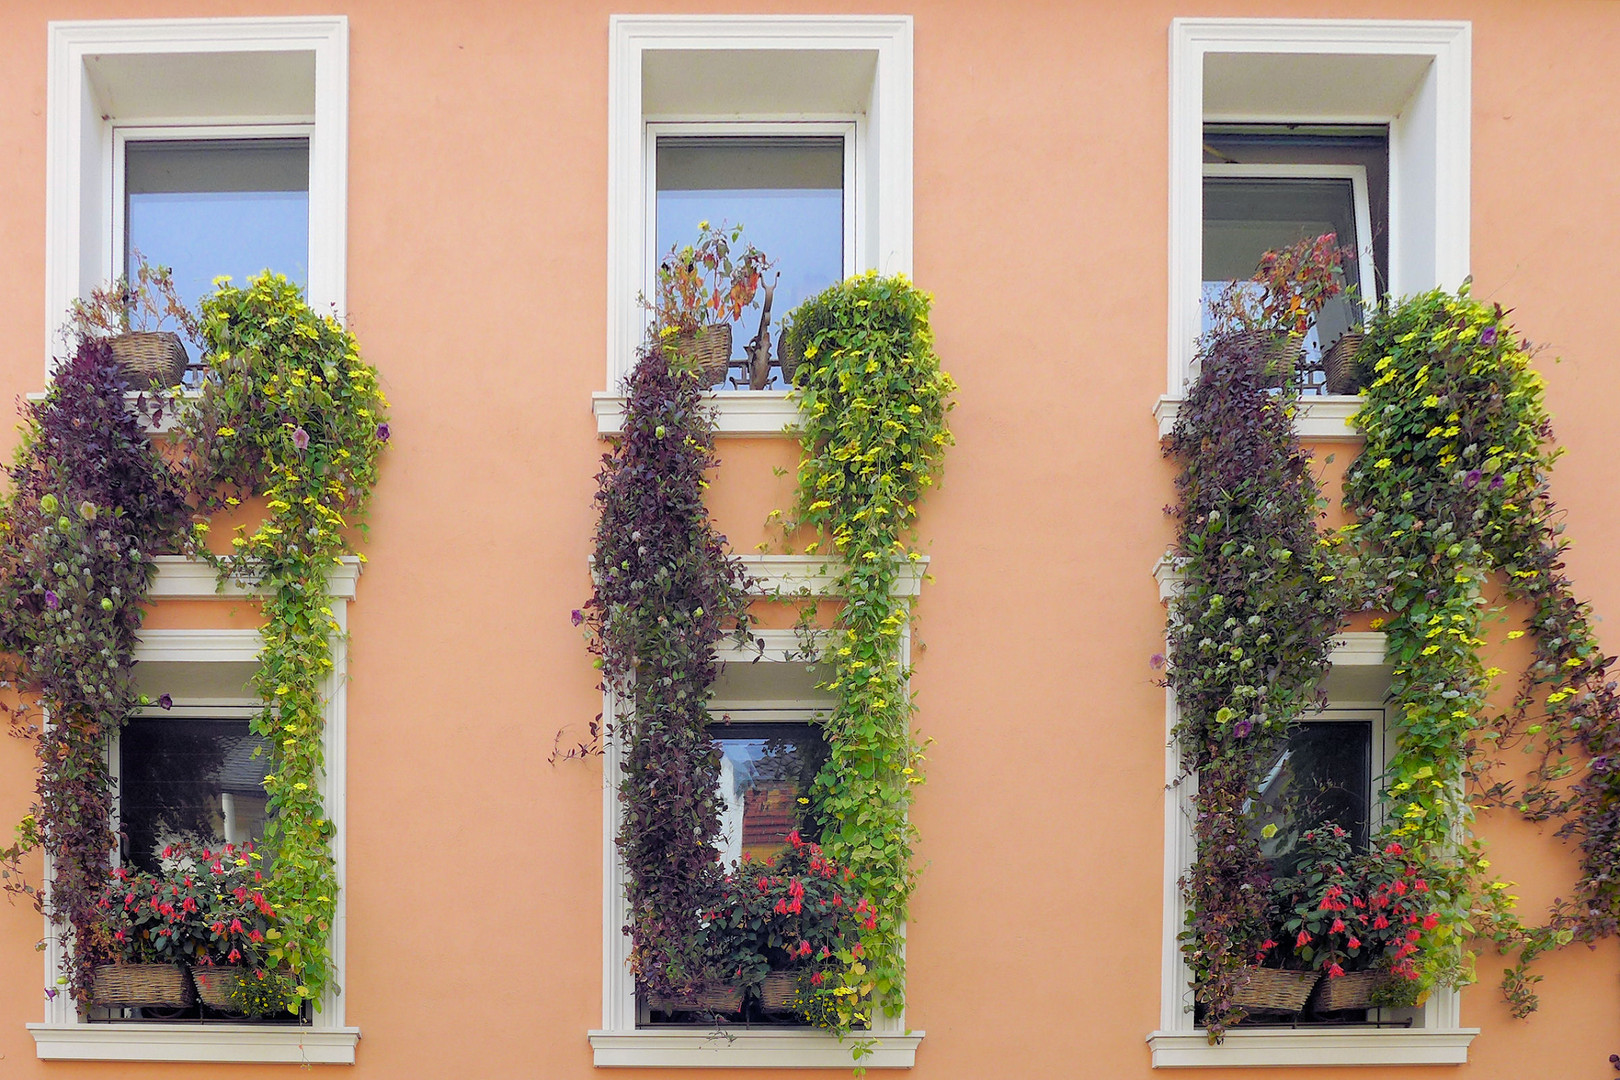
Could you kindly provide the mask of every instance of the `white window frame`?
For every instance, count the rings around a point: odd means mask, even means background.
[[[904,1016],[889,1017],[876,1010],[870,1033],[853,1036],[841,1043],[824,1030],[788,1027],[711,1029],[637,1026],[638,1004],[634,977],[629,966],[630,939],[623,931],[629,920],[624,867],[615,842],[623,815],[618,793],[623,748],[610,732],[604,739],[603,836],[603,1028],[589,1032],[596,1067],[843,1068],[911,1068],[925,1032],[908,1030]],[[742,558],[763,595],[833,595],[829,590],[835,576],[826,559],[815,556],[754,556]],[[762,630],[750,635],[765,642],[764,654],[725,638],[716,653],[721,662],[779,664],[783,672],[804,668],[803,645],[797,630]],[[799,720],[829,710],[827,697],[784,696],[780,697],[715,698],[709,708],[717,716],[729,710],[774,713],[778,718]],[[926,561],[905,565],[893,589],[898,596],[916,597],[926,570]],[[856,1063],[851,1054],[855,1039],[874,1042],[871,1054]],[[603,716],[617,716],[618,698],[605,691]],[[900,642],[902,664],[909,664],[910,638],[907,632]]]
[[[1170,137],[1168,390],[1154,408],[1162,434],[1169,431],[1195,372],[1195,342],[1201,322],[1203,132],[1205,123],[1256,123],[1379,124],[1388,126],[1390,199],[1388,294],[1399,299],[1437,286],[1456,289],[1468,275],[1470,215],[1471,23],[1458,21],[1221,18],[1177,18],[1170,27]],[[1359,403],[1355,397],[1304,401],[1295,419],[1302,438],[1333,440],[1356,437],[1345,423]],[[1229,73],[1235,63],[1276,73],[1277,78],[1232,91],[1232,99],[1206,103],[1206,68],[1214,61]],[[1397,102],[1381,91],[1403,78],[1411,81],[1410,92]],[[1323,77],[1306,86],[1296,83],[1314,70]]]
[[[130,142],[195,142],[295,139],[313,140],[314,127],[313,123],[291,124],[267,123],[222,125],[214,124],[186,125],[115,124],[112,129],[113,149],[107,164],[111,171],[106,188],[111,198],[109,213],[110,228],[108,265],[118,272],[123,272],[128,254],[125,247],[127,197],[125,188],[126,150]],[[245,281],[234,281],[238,286],[245,285]],[[306,238],[306,246],[313,239]]]
[[[854,126],[854,155],[846,155],[846,229],[845,265],[848,271],[912,272],[912,20],[910,16],[841,16],[615,15],[610,18],[608,289],[606,387],[592,396],[599,434],[617,434],[622,430],[624,399],[619,389],[645,336],[645,315],[637,299],[650,288],[656,263],[650,125],[724,125],[731,134],[744,134],[750,125],[808,134],[817,125]],[[785,391],[715,391],[717,430],[722,435],[781,435],[798,424],[797,408]],[[725,72],[764,62],[779,74],[766,94],[747,78],[727,78]]]
[[[1219,1046],[1209,1045],[1206,1031],[1195,1024],[1190,972],[1177,937],[1184,927],[1185,901],[1179,884],[1197,855],[1192,824],[1197,777],[1185,777],[1174,733],[1178,715],[1174,694],[1166,691],[1166,727],[1163,910],[1161,949],[1161,1010],[1159,1029],[1147,1035],[1154,1068],[1464,1064],[1478,1028],[1464,1028],[1461,1022],[1461,993],[1455,988],[1437,987],[1414,1013],[1414,1027],[1404,1029],[1334,1028],[1232,1028]],[[1326,683],[1332,713],[1303,719],[1358,719],[1374,713],[1384,717],[1381,736],[1375,733],[1374,765],[1382,768],[1392,756],[1397,732],[1388,719],[1387,691],[1391,669],[1386,653],[1387,636],[1381,632],[1345,632],[1336,641],[1330,657],[1332,668]],[[1162,600],[1169,601],[1181,585],[1180,567],[1167,556],[1153,568]],[[1382,810],[1374,805],[1371,814],[1375,827]]]
[[[345,312],[348,72],[348,25],[346,16],[298,17],[106,20],[49,23],[44,371],[49,379],[70,302],[115,277],[121,268],[122,229],[114,226],[122,211],[121,158],[116,132],[121,128],[163,129],[165,138],[188,138],[205,129],[261,135],[279,126],[297,127],[310,138],[308,299],[312,307],[342,316]],[[227,69],[241,74],[237,84],[220,87]]]
[[[46,1002],[43,1022],[27,1024],[40,1060],[161,1061],[227,1063],[353,1064],[360,1031],[345,1024],[345,1000],[340,991],[346,973],[346,762],[347,602],[353,598],[361,564],[348,556],[328,574],[333,616],[339,627],[331,640],[333,667],[323,686],[325,770],[320,780],[323,803],[334,829],[332,852],[339,885],[330,939],[333,978],[308,1026],[241,1023],[83,1022],[70,995],[61,992]],[[208,665],[229,664],[248,675],[263,646],[259,630],[142,630],[136,645],[137,679],[141,663],[181,664],[199,672]],[[213,568],[180,556],[160,556],[158,574],[148,595],[151,600],[241,600],[256,593],[251,586],[232,585],[219,591]],[[243,714],[258,710],[258,700],[247,696],[207,697],[178,695],[176,706],[193,715]],[[62,959],[61,942],[47,919],[43,971],[46,986],[55,986]],[[43,872],[49,882],[51,871],[48,860]]]

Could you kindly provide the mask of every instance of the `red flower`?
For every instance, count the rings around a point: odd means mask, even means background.
[[[813,986],[819,986],[823,984],[825,977],[823,973],[818,971],[813,973],[810,980]]]
[[[230,925],[230,928],[233,933],[243,933],[244,929],[242,924],[239,919],[233,919]]]
[[[1336,918],[1331,925],[1330,930],[1331,933],[1340,933],[1346,931],[1346,925],[1342,919]]]
[[[1430,930],[1435,929],[1438,924],[1439,920],[1436,913],[1432,912],[1424,916],[1422,923],[1424,930]]]
[[[856,943],[851,949],[852,955],[856,958],[860,958],[864,956],[864,948],[860,943]]]
[[[1296,939],[1296,948],[1303,947],[1311,943],[1312,937],[1308,931],[1301,929]]]
[[[801,941],[798,950],[798,956],[808,956],[812,951],[812,945],[807,941]]]
[[[1352,934],[1347,940],[1347,944],[1349,948],[1354,949],[1359,948],[1362,942]]]
[[[1389,921],[1383,913],[1379,913],[1375,918],[1372,926],[1376,929],[1384,929],[1389,927]]]
[[[1404,848],[1397,842],[1392,842],[1384,848],[1384,853],[1390,855],[1399,855],[1404,854]]]
[[[1329,965],[1327,971],[1330,978],[1337,978],[1346,975],[1343,969],[1337,962]]]

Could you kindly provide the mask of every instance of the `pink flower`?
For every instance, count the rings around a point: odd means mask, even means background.
[[[292,433],[292,440],[296,448],[300,451],[307,449],[309,442],[309,436],[306,430],[300,426],[297,426]]]

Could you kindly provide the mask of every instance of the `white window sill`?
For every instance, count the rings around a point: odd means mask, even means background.
[[[1156,1032],[1148,1037],[1153,1068],[1214,1067],[1428,1065],[1454,1065],[1467,1063],[1469,1046],[1480,1029],[1304,1029],[1229,1030],[1220,1046],[1209,1045],[1205,1031]]]
[[[1295,426],[1298,437],[1304,442],[1345,441],[1361,442],[1361,433],[1351,424],[1350,419],[1361,407],[1364,398],[1357,396],[1311,395],[1301,398],[1296,409]],[[1161,438],[1169,435],[1185,398],[1165,395],[1159,398],[1154,407],[1154,414]]]
[[[148,418],[143,418],[143,426],[146,434],[167,434],[176,430],[176,420],[180,402],[175,399],[164,404],[161,423],[153,425]],[[136,400],[141,397],[151,398],[152,391],[126,391],[124,395],[125,401],[133,407]],[[200,398],[201,391],[194,388],[182,389],[178,397],[194,402]],[[47,398],[47,391],[38,391],[25,394],[25,400],[31,404],[42,402]]]
[[[795,437],[801,429],[797,403],[790,399],[786,390],[723,390],[709,392],[706,397],[714,403],[717,434],[723,436],[756,436]],[[622,395],[598,392],[592,394],[592,411],[596,418],[599,437],[622,434],[626,398]]]
[[[878,1036],[872,1053],[855,1062],[851,1054],[857,1035],[841,1043],[825,1032],[813,1030],[734,1030],[728,1031],[667,1029],[626,1032],[590,1031],[589,1035],[596,1067],[697,1068],[912,1068],[917,1047],[925,1032]]]
[[[315,1028],[290,1026],[175,1023],[27,1024],[35,1040],[37,1057],[42,1060],[73,1060],[232,1063],[355,1064],[359,1028]]]

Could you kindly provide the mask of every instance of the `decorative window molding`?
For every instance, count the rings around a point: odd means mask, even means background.
[[[622,816],[617,784],[622,750],[611,735],[604,738],[603,957],[603,1028],[588,1033],[597,1067],[651,1067],[910,1068],[924,1033],[906,1030],[903,1017],[874,1016],[872,1031],[841,1043],[828,1032],[803,1028],[637,1028],[636,986],[628,965],[630,942],[623,929],[628,920],[624,872],[615,842]],[[738,670],[735,679],[724,674],[716,685],[711,705],[716,711],[741,708],[809,714],[830,708],[832,701],[803,655],[803,642],[794,630],[761,630],[750,636],[765,642],[763,651],[723,639],[716,658]],[[756,582],[758,594],[831,596],[837,573],[824,557],[812,556],[745,556],[741,559]],[[896,584],[897,594],[915,596],[920,588],[924,568],[919,565]],[[876,1040],[872,1055],[857,1062],[850,1056],[855,1038]],[[603,716],[616,716],[617,698],[604,694]],[[901,637],[901,663],[909,663],[910,630]]]
[[[1460,992],[1453,988],[1436,988],[1425,1005],[1409,1010],[1390,1010],[1412,1021],[1411,1027],[1366,1030],[1358,1028],[1274,1029],[1237,1027],[1229,1030],[1220,1046],[1209,1045],[1206,1032],[1195,1024],[1188,969],[1178,939],[1186,913],[1179,883],[1196,855],[1191,823],[1196,778],[1184,778],[1173,734],[1177,718],[1174,696],[1166,692],[1165,810],[1161,1008],[1160,1029],[1148,1035],[1153,1067],[1211,1067],[1465,1064],[1468,1048],[1479,1029],[1461,1027]],[[1336,641],[1325,687],[1335,708],[1384,711],[1390,676],[1385,633],[1348,631]],[[1164,601],[1180,587],[1181,573],[1175,559],[1166,555],[1152,569]],[[1374,757],[1387,757],[1391,733],[1386,725],[1384,753]]]
[[[1194,344],[1200,324],[1202,229],[1203,126],[1206,122],[1388,124],[1390,136],[1390,259],[1388,292],[1397,298],[1438,286],[1456,288],[1468,274],[1470,209],[1471,26],[1462,21],[1187,18],[1172,20],[1170,50],[1170,144],[1168,398],[1180,399],[1193,376]]]
[[[600,435],[622,431],[623,397],[617,391],[645,334],[645,316],[636,299],[647,287],[653,223],[649,211],[650,123],[854,123],[853,190],[846,193],[853,257],[845,260],[853,269],[910,274],[912,261],[912,19],[908,16],[614,15],[610,20],[607,389],[592,396]],[[720,435],[778,435],[797,423],[797,409],[783,390],[715,393]]]
[[[308,1026],[221,1022],[217,1023],[83,1022],[69,996],[61,993],[46,1003],[44,1022],[28,1025],[41,1060],[353,1063],[360,1029],[345,1026],[344,999],[336,988],[345,982],[346,899],[339,888],[332,930],[333,989],[328,990]],[[178,710],[203,714],[226,710],[249,714],[262,705],[248,688],[263,644],[259,630],[142,630],[135,651],[137,684],[153,696],[170,692]],[[353,598],[360,565],[352,556],[329,573],[333,616],[340,628],[332,644],[333,669],[325,688],[323,801],[335,830],[332,846],[340,887],[346,873],[346,759],[347,601]],[[160,556],[158,576],[148,596],[154,599],[240,599],[257,593],[250,585],[231,585],[220,591],[212,567],[178,556]],[[60,966],[60,941],[47,925],[44,976],[50,986]]]
[[[312,307],[342,313],[345,307],[348,74],[346,16],[317,17],[53,21],[49,27],[47,142],[45,372],[49,377],[53,349],[69,303],[117,274],[121,243],[115,233],[120,193],[116,188],[115,134],[120,128],[171,129],[178,135],[204,130],[269,133],[296,130],[310,137],[309,266],[308,296]]]

